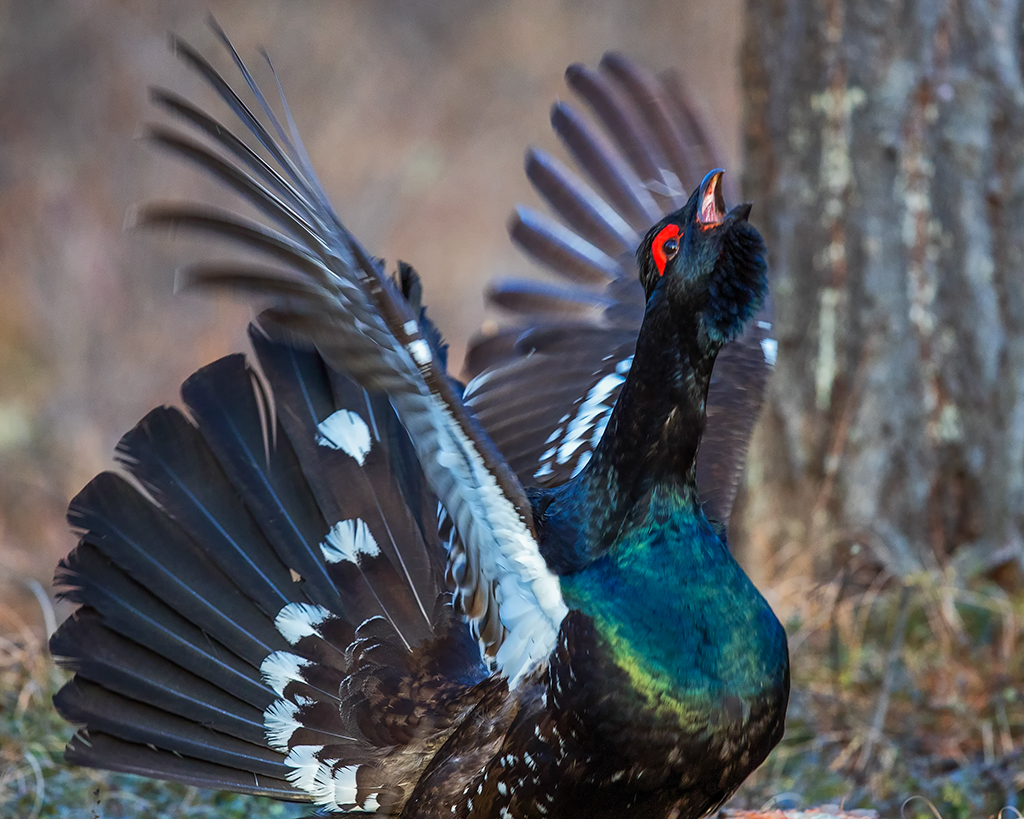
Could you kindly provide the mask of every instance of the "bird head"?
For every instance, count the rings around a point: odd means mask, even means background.
[[[766,249],[760,234],[747,221],[752,206],[746,202],[727,211],[722,192],[722,170],[714,170],[707,175],[682,208],[664,218],[647,233],[637,252],[641,280],[648,303],[655,293],[662,290],[679,315],[697,316],[701,339],[716,350],[741,333],[745,322],[761,307],[767,291]]]

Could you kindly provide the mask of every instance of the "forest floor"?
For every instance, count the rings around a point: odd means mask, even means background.
[[[787,622],[793,662],[793,691],[785,739],[724,809],[730,818],[821,819],[826,816],[964,819],[989,816],[1014,817],[1024,788],[1024,598],[1012,599],[993,584],[961,584],[926,576],[903,588],[880,576],[853,594],[839,582],[826,584],[802,599],[801,612]],[[65,766],[61,752],[72,731],[53,711],[51,697],[68,676],[48,657],[41,629],[19,622],[13,611],[1,611],[0,628],[0,816],[21,819],[110,819],[157,816],[173,819],[289,819],[307,815],[309,808]]]
[[[958,818],[1015,815],[1024,793],[1024,705],[1023,596],[1012,597],[989,581],[966,582],[952,573],[908,578],[903,586],[884,574],[875,574],[868,583],[846,571],[841,579],[820,586],[804,597],[787,624],[793,671],[792,691],[785,738],[732,801],[748,807],[796,808],[837,802],[849,809],[875,809],[881,816]]]

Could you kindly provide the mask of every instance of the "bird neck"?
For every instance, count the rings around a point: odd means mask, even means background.
[[[695,514],[700,511],[695,479],[696,457],[705,423],[707,393],[717,348],[701,340],[698,309],[669,298],[665,288],[658,288],[649,299],[631,367],[623,385],[605,431],[588,464],[575,478],[558,488],[537,493],[533,501],[538,517],[542,550],[553,569],[561,574],[576,570],[611,547],[626,518],[659,487],[665,487]]]
[[[632,365],[623,385],[604,434],[579,478],[594,491],[611,486],[628,498],[646,494],[652,485],[668,482],[695,490],[695,462],[706,419],[706,401],[716,350],[709,353],[699,340],[700,330],[694,309],[674,304],[661,289],[653,294],[647,306]]]

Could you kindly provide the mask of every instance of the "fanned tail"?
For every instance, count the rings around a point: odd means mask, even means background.
[[[368,392],[328,369],[318,353],[294,348],[253,327],[251,335],[262,377],[239,355],[225,357],[191,376],[181,390],[190,415],[166,406],[152,411],[118,444],[118,457],[134,482],[109,471],[94,478],[71,503],[68,520],[82,533],[80,544],[59,567],[56,581],[80,608],[53,636],[50,650],[77,673],[54,700],[62,715],[83,727],[66,749],[71,762],[216,788],[313,803],[331,810],[399,810],[430,758],[475,700],[474,688],[486,675],[477,644],[464,622],[454,619],[450,596],[444,589],[445,552],[438,535],[437,501],[425,483],[409,439],[386,398]]]

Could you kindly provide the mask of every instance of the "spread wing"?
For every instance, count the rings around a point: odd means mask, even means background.
[[[607,54],[596,71],[577,64],[567,69],[567,83],[592,113],[589,118],[568,102],[557,102],[552,109],[551,123],[580,172],[535,148],[526,152],[525,173],[556,217],[521,206],[509,222],[512,240],[528,255],[557,277],[557,281],[502,280],[492,286],[488,300],[509,318],[495,334],[476,338],[468,352],[466,401],[524,485],[558,485],[585,466],[606,425],[630,364],[645,305],[634,253],[648,227],[680,207],[708,169],[722,166],[712,137],[676,73],[654,75],[619,55]],[[698,485],[708,515],[727,522],[752,430],[759,412],[775,349],[766,308],[742,335],[719,354],[709,395],[707,427],[698,459]]]
[[[208,82],[258,143],[256,150],[222,124],[183,99],[166,91],[154,91],[156,101],[192,128],[192,136],[162,125],[151,128],[151,137],[162,146],[201,166],[263,215],[264,222],[190,204],[152,206],[141,211],[141,222],[211,232],[260,252],[272,263],[265,266],[220,264],[196,266],[182,273],[186,285],[247,291],[270,298],[272,305],[262,320],[269,333],[314,346],[330,368],[349,377],[370,393],[386,395],[411,439],[427,482],[447,511],[461,545],[451,553],[449,571],[457,606],[468,618],[476,636],[513,685],[551,652],[566,609],[557,578],[547,569],[534,538],[530,508],[521,483],[464,405],[458,388],[445,371],[435,337],[384,270],[383,263],[366,252],[334,213],[303,149],[283,98],[284,125],[223,33],[217,30],[257,103],[251,109],[206,60],[185,43],[176,40],[175,51]]]

